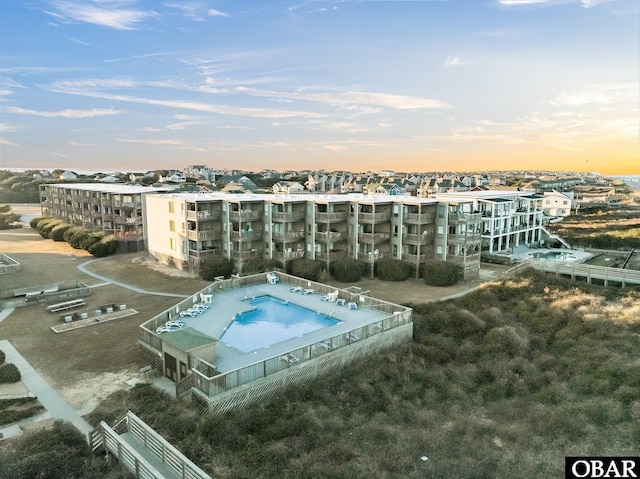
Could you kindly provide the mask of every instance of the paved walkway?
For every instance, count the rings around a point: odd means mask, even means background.
[[[182,298],[186,298],[190,296],[188,295],[174,294],[172,293],[154,292],[150,291],[130,285],[120,281],[114,280],[90,271],[86,269],[86,266],[101,259],[102,258],[90,260],[77,266],[77,269],[87,275],[104,282],[102,283],[91,287],[102,286],[112,284],[135,292],[141,294]]]
[[[76,410],[42,378],[42,377],[21,355],[11,344],[8,340],[0,340],[0,348],[6,355],[6,362],[14,364],[20,371],[23,383],[27,388],[39,401],[46,409],[52,418],[69,422],[75,427],[88,439],[88,435],[94,428],[80,416]]]

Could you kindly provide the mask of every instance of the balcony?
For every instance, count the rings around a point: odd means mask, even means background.
[[[275,251],[273,254],[274,259],[279,261],[283,261],[295,259],[304,257],[305,252],[302,250],[297,251]]]
[[[419,254],[421,255],[416,254],[404,253],[402,256],[402,260],[407,262],[414,263],[423,263],[427,261],[430,257],[428,254]]]
[[[254,231],[248,232],[250,231],[231,231],[230,237],[232,241],[241,242],[245,242],[257,240],[261,239],[263,236],[262,232]]]
[[[435,222],[435,214],[429,213],[424,213],[420,214],[414,213],[406,213],[403,218],[404,223],[417,224],[429,224]]]
[[[449,220],[449,224],[463,224],[477,222],[481,221],[482,215],[481,213],[456,213],[452,214],[449,214],[448,218]]]
[[[476,243],[480,241],[480,234],[468,233],[466,234],[452,234],[448,235],[447,240],[447,244],[465,244]]]
[[[294,212],[272,212],[272,220],[276,222],[293,222],[303,220],[305,217],[305,211],[298,211]]]
[[[358,238],[359,242],[363,243],[374,244],[381,243],[390,240],[390,233],[359,233]]]
[[[192,241],[205,240],[217,240],[221,239],[221,232],[214,230],[203,230],[199,231],[193,230],[188,230],[188,239]]]
[[[384,258],[384,254],[382,253],[375,255],[371,253],[366,253],[360,252],[362,253],[359,253],[358,259],[363,262],[369,264],[374,263],[378,260]]]
[[[334,261],[338,260],[343,259],[347,256],[346,251],[333,251],[329,252],[316,252],[315,257],[319,260],[330,261]]]
[[[243,261],[241,260],[255,259],[260,258],[261,254],[256,248],[251,250],[241,251],[231,251],[231,258],[234,260],[238,260]]]
[[[423,245],[433,243],[434,240],[433,235],[425,234],[406,234],[402,236],[403,243],[407,244],[418,245]]]
[[[304,238],[304,231],[296,232],[272,232],[272,237],[273,241],[284,242],[294,242],[300,240]]]
[[[480,262],[480,253],[473,254],[469,254],[465,256],[461,255],[447,255],[446,260],[448,262],[459,264],[464,264],[476,262]]]
[[[138,225],[142,225],[143,221],[142,222],[142,217],[133,217],[117,216],[113,216],[115,224],[127,224],[131,225],[135,224]]]
[[[189,257],[193,258],[202,259],[203,259],[219,255],[219,249],[217,248],[212,248],[208,249],[198,250],[189,249]]]
[[[315,218],[317,222],[327,223],[328,222],[339,222],[344,221],[348,218],[348,214],[345,210],[344,212],[335,212],[331,213],[321,212],[316,212]]]
[[[331,242],[337,242],[346,240],[347,235],[346,232],[316,232],[315,237],[317,242],[322,242],[326,243]]]
[[[115,238],[120,241],[140,241],[144,239],[143,235],[136,232],[116,231],[114,234]]]
[[[358,214],[358,218],[359,222],[366,223],[378,223],[388,221],[391,219],[391,211],[386,212],[376,213],[362,213],[362,212]]]
[[[203,211],[195,211],[187,210],[187,219],[191,220],[212,221],[221,219],[221,212],[219,211],[201,210]]]
[[[257,220],[262,218],[262,210],[258,210],[254,211],[250,210],[243,210],[241,211],[231,211],[229,214],[230,220],[235,222],[244,221],[248,221]]]
[[[141,208],[142,206],[141,202],[131,202],[117,201],[113,201],[113,206],[115,207],[126,208],[130,209]]]

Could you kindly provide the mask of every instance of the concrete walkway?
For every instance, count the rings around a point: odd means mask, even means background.
[[[87,275],[104,282],[100,284],[91,287],[97,287],[111,284],[142,294],[161,296],[182,298],[186,298],[190,295],[186,295],[158,292],[154,292],[146,290],[118,281],[110,279],[106,277],[90,271],[86,269],[86,266],[101,259],[100,258],[87,261],[77,266],[77,269]]]
[[[94,428],[80,416],[76,410],[42,378],[38,372],[31,366],[11,344],[8,340],[0,340],[0,349],[6,354],[6,363],[13,363],[19,370],[21,374],[23,384],[39,401],[44,406],[51,417],[57,419],[69,422],[77,429],[88,439],[88,435]]]

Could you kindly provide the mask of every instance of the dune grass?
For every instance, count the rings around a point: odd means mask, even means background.
[[[463,478],[562,477],[565,455],[636,455],[640,437],[640,380],[637,353],[640,349],[640,294],[636,291],[581,285],[531,272],[527,276],[490,285],[454,301],[415,305],[415,341],[391,351],[361,359],[349,367],[287,390],[277,400],[218,417],[202,417],[183,403],[176,402],[149,387],[139,386],[128,392],[118,392],[96,410],[91,420],[114,420],[130,408],[215,478]]]

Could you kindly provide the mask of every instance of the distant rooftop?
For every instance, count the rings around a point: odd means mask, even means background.
[[[150,193],[167,191],[171,191],[176,188],[173,186],[153,187],[140,185],[135,185],[112,183],[58,183],[54,184],[46,184],[43,186],[49,186],[64,189],[80,190],[101,192],[114,193],[126,193],[130,194],[145,193]]]

